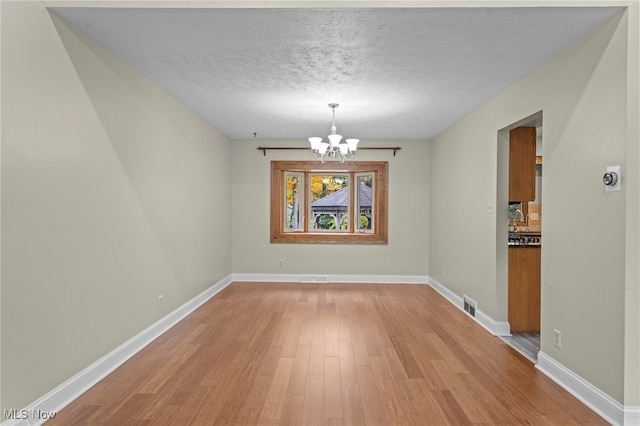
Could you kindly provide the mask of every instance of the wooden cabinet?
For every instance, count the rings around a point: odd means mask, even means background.
[[[541,247],[526,246],[528,247],[509,247],[508,252],[508,320],[510,325],[511,333],[540,333],[540,305],[541,283]]]
[[[509,168],[509,201],[517,202],[520,201],[531,201],[535,200],[535,173],[536,151],[536,131],[535,127],[519,127],[510,131]]]

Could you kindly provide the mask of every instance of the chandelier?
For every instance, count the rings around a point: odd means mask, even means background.
[[[349,160],[353,159],[359,139],[346,139],[346,141],[341,143],[342,137],[341,135],[337,134],[335,119],[335,109],[340,105],[336,103],[331,103],[327,105],[332,109],[333,117],[331,132],[328,136],[329,142],[324,142],[321,137],[311,137],[308,139],[311,145],[311,149],[314,153],[314,157],[324,163],[328,158],[332,157],[344,164],[344,160]]]

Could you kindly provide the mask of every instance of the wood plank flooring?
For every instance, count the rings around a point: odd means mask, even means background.
[[[48,425],[104,424],[109,425],[468,425],[603,425],[607,423],[533,367],[532,363],[500,339],[493,336],[426,285],[370,285],[348,284],[242,283],[236,281],[65,408]]]

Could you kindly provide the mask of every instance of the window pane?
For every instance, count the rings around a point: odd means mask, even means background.
[[[388,244],[387,208],[388,198],[388,162],[356,161],[342,163],[334,162],[322,164],[317,161],[271,161],[270,243],[331,243]],[[372,189],[371,202],[366,194],[367,189],[359,190],[362,183]],[[335,199],[344,194],[345,198],[339,203]]]
[[[349,187],[349,175],[328,175],[312,174],[310,177],[310,221],[309,228],[318,231],[329,231],[334,232],[349,231],[350,200]]]
[[[374,206],[374,176],[371,174],[357,174],[356,179],[358,190],[356,194],[356,216],[357,218],[356,229],[361,232],[373,232],[374,226],[374,209],[371,207]]]
[[[299,231],[303,230],[302,204],[303,174],[285,173],[285,189],[286,193],[285,208],[285,231]]]

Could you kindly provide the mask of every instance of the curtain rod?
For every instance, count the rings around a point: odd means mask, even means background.
[[[309,148],[297,147],[258,147],[257,149],[262,151],[264,156],[266,156],[266,151],[269,150],[309,150]],[[393,155],[395,158],[397,151],[403,149],[400,147],[365,147],[361,148],[358,148],[358,152],[360,150],[393,150]]]

